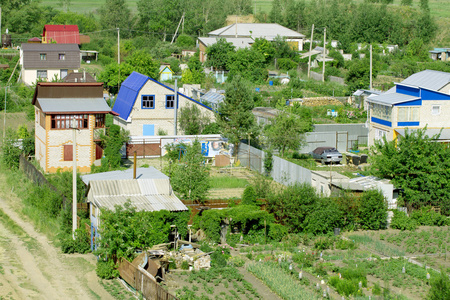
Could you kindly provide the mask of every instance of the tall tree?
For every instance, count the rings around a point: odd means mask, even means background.
[[[125,0],[106,0],[104,5],[99,9],[100,17],[100,24],[102,24],[102,28],[111,30],[118,28],[127,29],[131,28],[131,15],[130,10],[126,4]],[[121,35],[125,37],[129,35],[129,31],[122,30]]]
[[[273,148],[277,149],[281,152],[281,156],[284,157],[285,151],[288,150],[296,150],[302,147],[306,142],[304,134],[310,127],[308,122],[303,122],[297,115],[291,114],[285,111],[281,111],[276,117],[272,119],[271,124],[267,125],[264,130],[265,134],[269,143]],[[279,134],[282,132],[284,134]]]
[[[185,134],[190,135],[196,135],[201,134],[203,130],[209,123],[208,117],[203,115],[197,105],[193,104],[180,108],[180,111],[178,121],[178,126]]]
[[[224,100],[219,107],[219,112],[216,116],[217,122],[221,128],[224,136],[228,138],[230,142],[234,145],[234,155],[237,155],[238,147],[241,139],[247,138],[248,134],[256,134],[255,118],[252,112],[254,105],[252,94],[250,87],[246,84],[241,76],[237,74],[227,86]]]
[[[179,164],[175,165],[172,170],[171,180],[174,190],[182,195],[183,199],[198,200],[200,201],[204,199],[210,187],[209,182],[209,171],[208,167],[204,162],[205,158],[201,152],[201,145],[199,141],[195,140],[192,145],[187,145],[184,154],[181,159]]]

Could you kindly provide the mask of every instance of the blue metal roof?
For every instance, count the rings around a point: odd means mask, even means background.
[[[154,79],[140,73],[133,71],[122,84],[113,108],[113,111],[119,114],[122,119],[127,120],[135,103],[137,97],[139,92],[148,80],[150,80],[174,92],[174,89]],[[212,111],[212,108],[187,96],[183,94],[178,92],[178,95],[186,98],[187,99]]]
[[[137,72],[133,71],[126,79],[122,84],[119,91],[118,95],[113,108],[113,111],[119,114],[122,119],[127,120],[130,114],[140,90],[142,88],[149,78],[149,77],[141,74]]]

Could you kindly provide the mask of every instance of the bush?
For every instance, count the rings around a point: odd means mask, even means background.
[[[432,281],[431,282],[431,286],[427,299],[432,300],[439,300],[450,299],[450,280],[446,273],[444,269],[442,268],[439,276],[433,277]]]
[[[377,230],[381,229],[385,229],[387,224],[387,203],[381,191],[375,190],[370,190],[365,192],[364,192],[361,198],[359,212],[360,224],[363,229]]]
[[[408,217],[404,212],[397,210],[393,210],[394,215],[391,221],[390,227],[394,229],[407,230],[415,230],[418,226],[417,222],[413,219]]]
[[[241,204],[246,205],[252,205],[256,204],[256,200],[257,196],[256,197],[256,192],[253,186],[247,186],[244,191],[242,196],[242,200]]]
[[[431,207],[423,207],[418,210],[413,211],[411,215],[411,219],[415,220],[419,225],[432,226],[441,226],[450,225],[450,223],[448,218],[432,210]]]
[[[317,238],[314,243],[314,248],[320,250],[332,249],[334,242],[333,238],[327,236],[323,236]]]
[[[115,278],[119,276],[119,273],[113,261],[111,260],[103,261],[105,260],[99,260],[97,263],[96,272],[97,276],[98,276],[103,279],[111,279]]]
[[[296,69],[298,64],[294,61],[288,58],[280,58],[277,60],[278,68],[282,70],[287,70]]]
[[[292,257],[293,261],[299,265],[303,266],[305,268],[311,267],[313,266],[316,259],[314,255],[303,252],[298,252],[300,253],[294,253]]]
[[[268,236],[271,241],[276,241],[278,242],[282,240],[288,233],[288,231],[286,227],[280,224],[273,223],[269,225],[269,227]]]

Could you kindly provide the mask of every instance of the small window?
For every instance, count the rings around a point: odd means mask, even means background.
[[[95,128],[102,128],[104,127],[105,115],[103,114],[96,114],[95,117]]]
[[[47,58],[46,53],[41,53],[40,56],[40,60],[46,60],[46,56]]]
[[[65,54],[59,54],[59,60],[65,60]]]
[[[46,80],[47,78],[47,70],[37,70],[37,78],[42,80]]]
[[[174,106],[175,100],[174,102],[175,96],[173,95],[166,95],[166,108],[171,109],[175,108],[174,107]]]
[[[154,109],[155,105],[155,96],[153,95],[143,95],[142,98],[142,108],[145,109]]]
[[[434,106],[432,106],[431,114],[434,115],[440,115],[440,106],[438,105]]]

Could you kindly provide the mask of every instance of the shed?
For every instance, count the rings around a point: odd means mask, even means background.
[[[166,65],[161,65],[159,71],[159,80],[162,81],[168,81],[172,80],[173,74],[175,73],[171,70],[170,66]]]
[[[173,192],[169,179],[166,175],[152,167],[149,168],[138,168],[136,171],[136,179],[133,179],[133,170],[117,171],[85,175],[81,177],[83,181],[88,187],[87,192],[87,200],[90,205],[91,237],[91,248],[95,248],[95,241],[99,236],[98,230],[101,225],[101,209],[115,210],[116,205],[123,206],[128,200],[136,209],[136,211],[154,211],[167,210],[173,212],[189,210]]]

